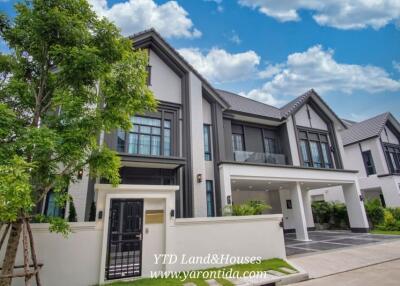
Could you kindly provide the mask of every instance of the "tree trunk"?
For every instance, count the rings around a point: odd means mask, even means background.
[[[10,235],[8,241],[7,247],[2,267],[2,275],[9,275],[13,273],[15,262],[18,246],[19,244],[22,227],[22,221],[18,221],[14,223],[13,222],[11,229]],[[9,278],[0,278],[0,286],[10,286],[13,279]]]

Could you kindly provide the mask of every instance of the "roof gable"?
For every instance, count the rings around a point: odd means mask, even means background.
[[[153,29],[150,29],[133,35],[128,37],[135,43],[133,43],[136,48],[146,48],[151,47],[159,55],[167,55],[161,58],[167,62],[178,75],[182,76],[186,73],[190,71],[198,77],[202,83],[205,91],[224,108],[230,107],[229,105],[203,76],[190,64],[171,46],[168,42],[164,40],[160,34]]]
[[[352,125],[346,130],[342,132],[342,136],[343,144],[348,145],[362,141],[371,138],[375,137],[380,136],[381,133],[389,118],[392,117],[390,121],[396,121],[398,126],[397,120],[388,112],[386,113],[380,114],[376,116],[363,121]]]

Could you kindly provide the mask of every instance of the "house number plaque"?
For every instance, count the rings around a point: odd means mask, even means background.
[[[145,213],[145,223],[148,224],[160,224],[164,223],[164,210],[146,210]]]

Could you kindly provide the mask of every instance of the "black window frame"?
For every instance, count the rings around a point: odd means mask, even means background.
[[[390,170],[390,173],[395,174],[400,174],[400,145],[393,144],[387,143],[383,143],[384,152],[387,160],[388,166]],[[393,161],[391,156],[391,155],[393,156]]]
[[[327,169],[333,169],[334,167],[330,142],[330,136],[328,131],[316,129],[297,128],[298,135],[299,155],[303,166],[308,167]],[[311,142],[315,142],[317,144],[317,148],[320,161],[318,164],[314,162],[311,149]],[[306,153],[309,160],[305,160],[303,153],[302,147],[301,145],[303,141],[305,143]],[[326,159],[324,155],[323,146],[326,146],[325,149],[327,157]]]
[[[376,174],[376,170],[371,150],[366,150],[361,152],[364,164],[365,169],[367,176],[373,175]],[[368,165],[368,161],[372,162],[371,163],[371,165]]]
[[[130,117],[132,122],[135,116],[136,117],[159,120],[160,122],[160,126],[157,126],[145,124],[140,124],[132,123],[132,129],[126,132],[122,130],[117,130],[116,135],[116,150],[121,153],[125,153],[130,155],[139,156],[166,157],[170,157],[174,156],[176,151],[173,145],[175,140],[173,136],[177,136],[174,133],[176,127],[174,124],[175,118],[165,116],[165,112],[162,110],[156,114],[144,115],[138,115]],[[130,134],[146,135],[150,135],[150,154],[143,154],[139,152],[140,139],[137,144],[137,153],[129,152],[130,140]],[[160,133],[158,134],[145,133],[138,132],[134,130],[134,125],[138,125],[140,131],[140,126],[160,129]],[[152,154],[151,145],[153,136],[157,136],[160,137],[160,147],[159,154]],[[166,148],[165,135],[168,130],[169,132],[169,146],[170,147]],[[165,122],[169,122],[168,128],[165,123]],[[170,153],[165,154],[167,149]]]
[[[49,205],[51,196],[55,196],[58,194],[52,190],[50,190],[46,195],[44,208],[43,211],[43,215],[47,216],[48,217],[56,217],[65,218],[65,207],[62,207],[58,206],[56,202],[54,202],[55,206],[58,210],[58,214],[54,215],[54,213],[50,215],[48,214],[49,210]]]
[[[206,197],[207,213],[207,217],[215,217],[215,198],[214,189],[213,180],[206,180]],[[209,202],[209,196],[210,194],[211,202],[211,209],[208,207],[210,207]],[[211,187],[209,190],[209,186]]]
[[[238,151],[246,151],[244,134],[244,130],[243,125],[232,124],[232,136],[231,134],[232,142],[232,146],[233,152]],[[235,137],[237,137],[241,138],[241,142],[242,148],[241,150],[235,148],[236,146],[235,142]],[[233,131],[234,127],[236,127],[237,131]]]
[[[211,135],[211,125],[209,124],[204,124],[203,127],[204,148],[204,155],[205,161],[212,161],[212,154]],[[206,136],[206,132],[207,134],[207,139]],[[209,148],[206,148],[207,147]]]

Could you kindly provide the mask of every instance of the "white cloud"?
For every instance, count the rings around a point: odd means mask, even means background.
[[[260,89],[254,89],[248,92],[240,92],[239,94],[246,97],[274,106],[278,106],[281,105],[287,101],[279,99],[278,98],[267,92]]]
[[[400,62],[396,61],[392,61],[392,64],[395,70],[400,73]]]
[[[400,0],[280,0],[238,0],[241,5],[257,9],[262,13],[283,22],[290,21],[300,21],[299,10],[308,10],[312,11],[314,20],[320,25],[333,27],[341,29],[360,29],[370,27],[377,29],[381,28],[392,22],[400,24]]]
[[[247,79],[258,73],[257,67],[260,62],[260,57],[252,50],[240,53],[232,54],[220,48],[213,48],[206,53],[197,48],[184,48],[177,51],[201,73],[201,74],[214,83],[235,82]]]
[[[241,40],[238,34],[237,34],[235,30],[232,30],[232,33],[230,37],[229,38],[230,41],[238,45],[241,43]]]
[[[201,36],[201,32],[194,27],[192,20],[188,17],[188,13],[175,1],[168,1],[163,4],[159,5],[152,0],[128,0],[124,2],[114,4],[109,7],[106,0],[89,0],[90,5],[91,4],[98,15],[106,17],[120,27],[124,35],[129,35],[153,27],[165,37],[170,38],[193,38]]]

